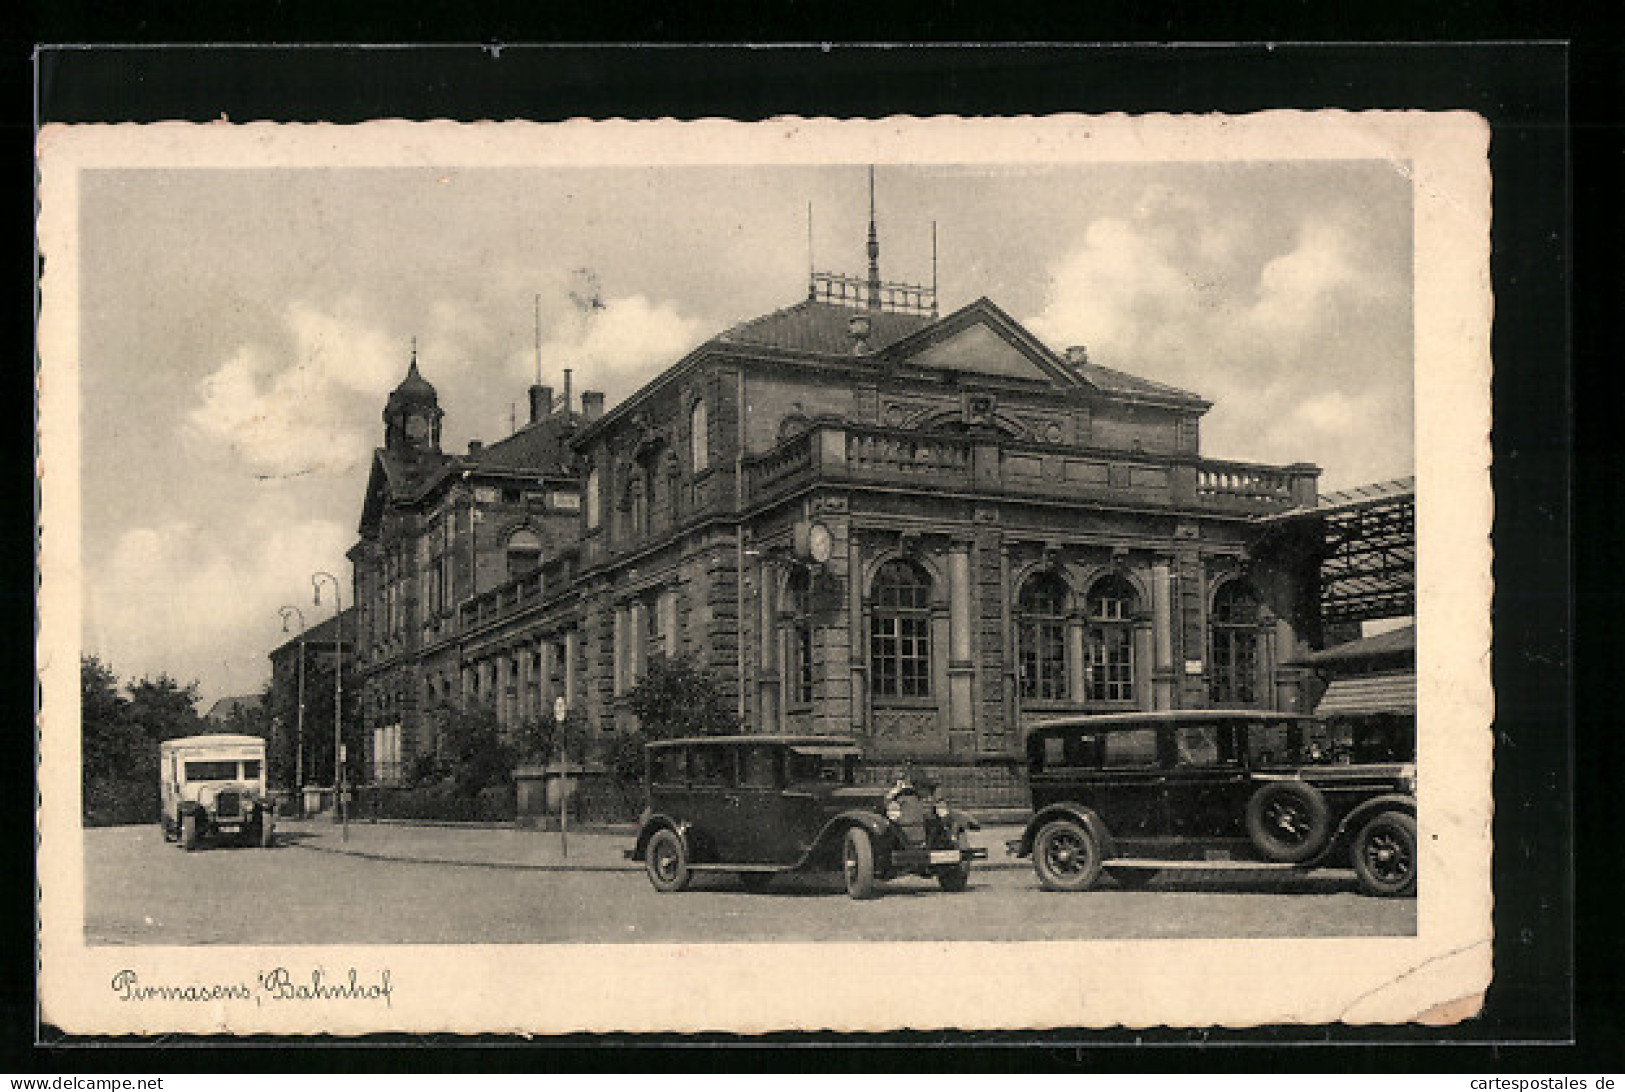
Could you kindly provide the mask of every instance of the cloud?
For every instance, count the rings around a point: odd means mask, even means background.
[[[611,404],[629,395],[720,328],[702,319],[684,316],[670,301],[652,301],[642,294],[605,299],[599,309],[573,307],[557,309],[545,326],[540,359],[550,372],[566,367],[573,367],[576,388],[605,391]],[[519,374],[531,375],[528,357],[519,366]]]
[[[292,496],[245,507],[229,527],[184,520],[129,528],[119,537],[106,564],[96,570],[88,582],[84,637],[86,651],[100,656],[124,679],[167,672],[181,682],[200,681],[206,702],[223,695],[256,692],[268,675],[267,652],[284,641],[276,611],[284,604],[297,606],[312,627],[330,615],[330,597],[318,608],[311,603],[310,573],[323,569],[340,578],[348,604],[351,578],[343,553],[353,539],[347,526],[327,519],[297,519]]]
[[[193,435],[253,470],[275,475],[315,472],[330,474],[348,473],[364,462],[376,439],[375,421],[384,397],[403,373],[403,347],[385,332],[347,313],[322,310],[306,302],[291,303],[284,316],[285,340],[281,345],[243,344],[197,385],[197,401],[184,420]]]
[[[1356,210],[1334,205],[1290,214],[1273,208],[1243,213],[1209,207],[1204,200],[1159,187],[1147,190],[1130,214],[1091,221],[1077,245],[1050,264],[1047,302],[1026,324],[1054,348],[1083,343],[1099,363],[1193,391],[1216,403],[1203,424],[1203,452],[1218,457],[1275,462],[1316,461],[1333,487],[1408,473],[1413,453],[1409,399],[1410,347],[1409,283],[1367,249]]]

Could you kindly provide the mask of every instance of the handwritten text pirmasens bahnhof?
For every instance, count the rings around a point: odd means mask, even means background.
[[[143,980],[135,970],[121,969],[111,979],[110,986],[119,1000],[137,1002],[169,1001],[191,1002],[249,1001],[262,1005],[267,1002],[381,1001],[392,1008],[392,988],[390,971],[386,969],[365,978],[353,967],[340,977],[317,969],[298,975],[281,966],[257,974],[254,982],[151,982]]]

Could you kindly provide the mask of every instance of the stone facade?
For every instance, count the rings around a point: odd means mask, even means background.
[[[491,702],[505,726],[543,714],[560,695],[601,733],[632,727],[624,701],[653,655],[688,655],[708,667],[733,694],[749,730],[855,734],[879,761],[930,766],[963,799],[1018,803],[1022,726],[1056,712],[1219,705],[1306,709],[1301,655],[1319,645],[1315,542],[1257,517],[1315,505],[1317,470],[1205,460],[1198,451],[1202,398],[1091,363],[1081,349],[1055,354],[986,299],[943,318],[809,300],[716,335],[607,414],[596,399],[540,415],[501,444],[454,459],[438,452],[438,410],[409,379],[386,412],[386,446],[377,457],[354,560],[368,732],[391,757],[377,767],[380,778],[426,747],[424,708],[443,700]],[[514,537],[539,544],[533,569],[513,571]]]

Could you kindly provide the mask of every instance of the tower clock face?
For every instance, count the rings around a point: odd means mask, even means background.
[[[429,431],[429,424],[425,418],[417,415],[409,415],[405,423],[406,436],[415,441],[427,440]]]
[[[833,541],[831,533],[828,527],[822,523],[815,522],[811,526],[808,533],[807,546],[810,557],[814,562],[822,564],[828,561],[832,553]]]

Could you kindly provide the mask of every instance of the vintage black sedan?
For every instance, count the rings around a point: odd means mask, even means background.
[[[646,803],[635,846],[625,856],[644,862],[651,884],[662,893],[684,890],[697,872],[733,872],[748,890],[764,890],[776,874],[795,871],[841,871],[848,894],[856,900],[875,897],[880,882],[904,875],[934,877],[945,891],[961,891],[967,887],[972,860],[985,857],[987,850],[970,846],[968,834],[978,824],[939,798],[932,787],[901,771],[884,785],[860,784],[862,752],[850,738],[819,736],[751,735],[679,739],[652,743],[646,747]]]
[[[1351,865],[1362,890],[1372,895],[1414,895],[1418,877],[1414,753],[1393,751],[1401,743],[1342,738],[1328,723],[1299,714],[1227,710],[1188,710],[1058,718],[1035,726],[1027,737],[1027,770],[1034,814],[1022,837],[1007,844],[1010,853],[1032,858],[1040,883],[1049,890],[1086,891],[1104,873],[1124,887],[1142,886],[1161,870],[1299,869]]]

